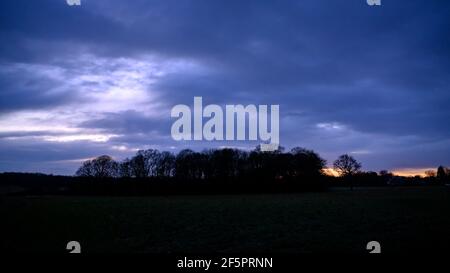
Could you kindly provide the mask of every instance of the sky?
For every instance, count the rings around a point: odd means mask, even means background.
[[[450,1],[402,0],[382,0],[382,6],[368,6],[365,0],[298,0],[294,1],[234,0],[173,0],[145,1],[81,0],[81,6],[68,6],[65,0],[4,0],[0,5],[0,171],[40,172],[72,175],[83,160],[106,154],[118,160],[131,156],[138,150],[152,148],[176,152],[185,148],[200,150],[211,147],[231,147],[250,149],[259,144],[253,141],[228,142],[188,141],[174,141],[170,133],[174,119],[170,117],[171,108],[178,104],[192,105],[194,96],[202,96],[204,104],[263,104],[280,106],[280,144],[288,149],[297,146],[315,150],[331,164],[340,155],[346,153],[361,161],[365,170],[415,171],[450,164]]]

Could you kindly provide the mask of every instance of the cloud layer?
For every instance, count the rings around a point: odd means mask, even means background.
[[[280,137],[283,147],[303,146],[314,149],[330,161],[343,153],[349,153],[361,160],[366,169],[430,168],[442,164],[450,165],[450,84],[450,4],[443,1],[385,1],[381,7],[369,7],[364,0],[337,1],[142,1],[82,0],[81,7],[69,6],[62,0],[35,1],[17,0],[0,2],[0,88],[0,171],[42,171],[55,173],[72,174],[81,160],[103,154],[110,154],[119,159],[131,155],[138,149],[151,147],[175,151],[187,147],[198,149],[207,147],[234,146],[250,148],[258,143],[175,142],[170,136],[170,108],[177,104],[192,104],[194,96],[203,96],[204,104],[279,104],[281,113]]]

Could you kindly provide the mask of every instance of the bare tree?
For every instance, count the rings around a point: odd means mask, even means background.
[[[141,178],[148,177],[148,171],[146,167],[146,160],[143,154],[142,155],[142,151],[138,151],[138,152],[130,161],[130,166],[132,174],[132,176],[136,177],[137,178]]]
[[[362,166],[358,161],[351,156],[344,154],[339,157],[336,161],[334,161],[333,167],[341,176],[345,177],[352,176],[360,171],[360,170]]]
[[[96,158],[92,160],[85,161],[76,173],[77,176],[90,177],[104,178],[111,177],[116,177],[118,174],[118,163],[111,158],[111,157],[107,155],[103,155]]]
[[[111,158],[111,157],[107,155],[103,155],[103,156],[98,157],[93,160],[92,161],[94,172],[94,176],[97,177],[101,178],[112,177],[116,177],[118,173],[118,163]]]
[[[334,167],[335,171],[339,173],[341,177],[343,177],[350,183],[350,187],[352,191],[353,190],[354,184],[354,178],[353,176],[359,172],[362,166],[358,161],[351,156],[344,154],[345,155],[341,155],[333,164],[333,169]]]
[[[169,177],[173,175],[175,166],[175,156],[171,153],[167,151],[163,152],[159,155],[158,160],[156,164],[156,175],[160,177]]]
[[[131,164],[131,160],[128,157],[119,164],[119,173],[120,177],[128,178],[132,177],[133,172],[132,171]]]
[[[139,150],[136,155],[131,159],[130,163],[133,175],[138,178],[144,178],[157,175],[157,170],[159,159],[161,154],[158,150],[152,149],[146,150]]]
[[[76,176],[85,177],[92,177],[94,176],[94,172],[93,165],[91,160],[87,160],[82,163],[82,166],[80,166],[76,173]]]
[[[426,170],[425,172],[425,176],[430,178],[435,177],[436,177],[436,171],[432,170]]]

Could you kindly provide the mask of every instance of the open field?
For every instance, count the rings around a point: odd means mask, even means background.
[[[446,249],[450,242],[450,190],[440,187],[424,187],[420,188],[361,188],[352,192],[343,189],[320,193],[264,195],[182,196],[154,197],[2,197],[0,205],[1,225],[3,230],[1,244],[1,251],[36,252],[65,252],[66,242],[73,240],[81,242],[83,253],[114,252],[187,253],[233,253],[244,252],[259,253],[366,252],[365,247],[368,241],[375,240],[380,242],[384,253],[432,252]]]

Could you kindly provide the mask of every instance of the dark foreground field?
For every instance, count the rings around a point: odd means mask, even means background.
[[[66,242],[73,240],[80,241],[83,253],[114,252],[183,253],[238,253],[242,252],[259,253],[359,252],[365,253],[366,242],[373,240],[380,241],[384,253],[426,253],[444,250],[450,243],[450,191],[440,187],[423,187],[419,188],[380,188],[348,190],[332,190],[328,192],[276,195],[183,196],[155,197],[3,197],[0,201],[0,210],[2,231],[1,250],[16,252],[65,252]]]

